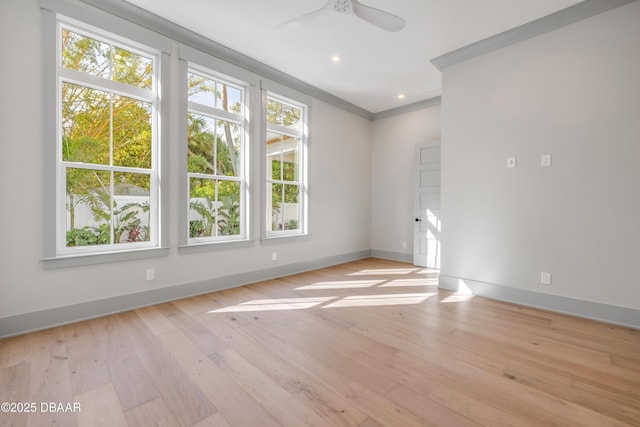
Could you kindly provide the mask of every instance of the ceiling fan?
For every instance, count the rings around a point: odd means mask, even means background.
[[[301,24],[309,21],[321,14],[329,11],[333,11],[352,14],[367,22],[384,30],[394,32],[400,31],[406,24],[405,20],[395,15],[363,4],[356,0],[328,0],[325,5],[318,9],[309,13],[297,17],[278,25],[275,29],[288,29],[296,27]]]

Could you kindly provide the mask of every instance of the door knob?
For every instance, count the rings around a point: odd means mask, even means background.
[[[415,222],[421,222],[422,220],[423,219],[417,218],[415,218]]]

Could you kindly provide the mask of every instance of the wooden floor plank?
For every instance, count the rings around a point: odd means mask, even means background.
[[[176,301],[16,337],[0,340],[0,400],[33,402],[81,405],[82,412],[39,411],[32,414],[0,414],[0,426],[233,426],[433,426],[593,426],[640,427],[640,331],[576,317],[437,289],[437,271],[388,260],[364,259],[340,265]]]
[[[0,403],[19,403],[30,402],[30,381],[31,367],[29,361],[25,360],[16,365],[7,367],[0,369]],[[18,407],[14,408],[8,407],[9,411],[4,411],[0,415],[1,420],[0,425],[4,425],[18,427],[26,426],[27,420],[27,416],[23,413],[17,411]],[[10,412],[13,408],[16,412]],[[40,410],[36,406],[35,410]]]
[[[295,395],[307,405],[314,409],[326,419],[332,421],[333,425],[357,425],[365,419],[366,415],[310,376],[274,354],[246,335],[238,332],[237,329],[221,322],[212,321],[211,315],[202,314],[197,317],[203,325],[210,325],[212,332],[217,334],[244,357],[282,387],[290,393]]]
[[[30,341],[31,353],[29,359],[31,367],[31,382],[29,402],[34,402],[39,406],[39,410],[34,414],[29,414],[27,426],[48,426],[53,425],[76,426],[76,418],[74,412],[46,411],[40,410],[40,405],[52,403],[56,404],[60,403],[65,405],[74,402],[68,366],[68,355],[62,326],[47,330],[36,332],[27,336]]]
[[[109,383],[111,380],[107,367],[103,360],[91,326],[89,322],[81,322],[70,325],[64,326],[65,336],[67,344],[69,370],[71,379],[72,390],[73,394],[80,394]]]
[[[150,426],[161,427],[172,427],[178,425],[178,422],[173,415],[163,398],[157,398],[138,406],[126,412],[125,416],[129,427],[146,427]]]
[[[112,384],[105,384],[105,385],[75,396],[75,402],[80,404],[81,410],[76,414],[77,420],[79,426],[114,427],[127,427],[128,424],[123,411],[119,403],[118,397]]]
[[[255,401],[249,393],[231,379],[194,344],[178,331],[173,331],[158,336],[168,350],[207,397],[213,402],[224,418],[234,425],[259,425],[267,427],[278,425],[266,410]]]
[[[306,406],[294,396],[267,375],[248,362],[238,353],[230,348],[217,353],[210,355],[211,360],[230,376],[244,389],[282,425],[311,425],[320,427],[332,425],[313,410]]]
[[[135,310],[136,314],[144,321],[147,326],[156,336],[166,332],[177,329],[177,326],[168,319],[159,311],[158,306],[149,306],[141,308]]]
[[[231,427],[231,426],[222,415],[222,414],[218,412],[194,425],[193,427]]]
[[[184,334],[200,348],[207,355],[225,348],[228,345],[211,332],[192,317],[186,314],[175,305],[171,303],[157,305],[158,312],[171,322]]]
[[[116,316],[119,325],[130,341],[143,364],[147,367],[148,371],[153,373],[152,379],[158,391],[164,399],[180,426],[189,426],[215,413],[215,408],[198,387],[192,381],[181,366],[171,355],[161,342],[145,325],[135,312],[127,312]]]
[[[125,331],[118,326],[115,315],[89,321],[103,359],[108,370],[110,379],[119,398],[120,404],[125,412],[147,402],[157,398],[161,396],[156,388],[151,375],[137,354],[133,345],[128,338]]]

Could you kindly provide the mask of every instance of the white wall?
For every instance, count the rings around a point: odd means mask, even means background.
[[[640,2],[634,2],[574,24],[446,68],[443,73],[442,150],[443,275],[633,309],[640,309],[640,283],[637,278],[637,266],[640,243],[640,27]],[[552,154],[552,167],[541,169],[539,156],[544,153]],[[539,284],[541,271],[553,273],[551,287]],[[518,168],[506,169],[507,156],[517,156]]]
[[[43,190],[42,165],[42,78],[40,9],[37,0],[0,2],[0,43],[5,60],[0,72],[0,192],[3,200],[13,200],[0,208],[0,221],[2,225],[3,247],[0,259],[0,318],[85,302],[242,273],[370,250],[370,154],[371,122],[317,100],[312,103],[310,125],[312,134],[309,165],[311,238],[303,241],[267,245],[191,254],[179,254],[177,248],[178,200],[179,176],[173,175],[179,166],[172,162],[169,176],[162,177],[170,182],[170,256],[156,259],[53,270],[44,270],[40,259],[42,255]],[[145,268],[156,268],[156,280],[145,281]],[[278,251],[278,262],[271,261],[271,251]],[[171,158],[178,158],[176,148],[171,148]],[[261,141],[254,141],[257,150]]]
[[[374,121],[371,160],[372,203],[371,208],[372,233],[371,242],[373,250],[397,254],[397,258],[412,262],[414,218],[414,164],[416,144],[440,138],[440,106],[434,106],[396,116]],[[402,241],[407,241],[407,248],[402,247]]]

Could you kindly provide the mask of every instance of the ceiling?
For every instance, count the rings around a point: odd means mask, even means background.
[[[440,72],[431,64],[430,59],[542,17],[580,2],[582,0],[360,0],[363,4],[390,12],[405,19],[407,25],[399,32],[384,31],[350,14],[327,12],[304,24],[292,29],[275,29],[278,24],[320,8],[325,4],[327,0],[126,0],[129,2],[245,55],[371,112],[376,113],[420,101],[440,95]],[[339,62],[332,62],[333,55],[341,57]],[[403,99],[398,99],[398,94],[405,94]]]

